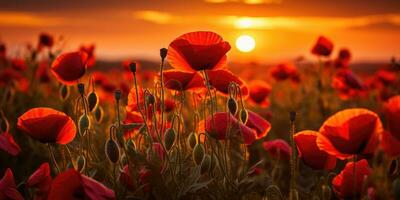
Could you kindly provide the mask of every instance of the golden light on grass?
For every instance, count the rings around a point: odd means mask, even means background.
[[[250,51],[254,50],[256,43],[253,37],[252,37],[248,35],[243,35],[239,37],[238,37],[236,41],[236,47],[239,51],[244,52],[252,52]]]

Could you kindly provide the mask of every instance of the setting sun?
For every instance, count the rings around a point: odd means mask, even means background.
[[[255,42],[254,38],[248,35],[243,35],[239,37],[238,37],[236,41],[236,46],[239,51],[244,52],[251,52],[255,47]]]

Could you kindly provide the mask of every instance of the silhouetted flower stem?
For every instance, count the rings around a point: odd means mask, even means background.
[[[290,141],[292,153],[290,161],[291,178],[290,179],[290,198],[288,199],[292,200],[295,199],[296,187],[296,157],[297,159],[296,145],[294,141],[295,127],[296,112],[292,111],[291,113],[290,111]]]
[[[61,171],[59,167],[55,158],[55,157],[54,153],[50,144],[46,144],[48,145],[49,153],[54,164],[57,170],[57,174],[59,174]]]

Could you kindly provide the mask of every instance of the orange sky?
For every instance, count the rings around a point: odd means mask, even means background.
[[[290,0],[150,0],[137,1],[129,0],[119,0],[117,4],[111,4],[105,0],[88,0],[83,2],[74,0],[63,2],[58,2],[50,0],[20,0],[16,1],[0,1],[0,39],[8,45],[11,54],[15,54],[26,42],[36,42],[38,33],[45,31],[58,36],[63,35],[66,40],[65,50],[77,49],[81,43],[95,43],[97,56],[104,59],[143,58],[148,59],[157,58],[159,48],[166,47],[176,37],[186,32],[200,30],[212,30],[222,35],[233,47],[229,54],[229,60],[243,62],[253,61],[266,62],[275,62],[293,59],[301,55],[311,57],[309,51],[318,36],[324,35],[334,41],[336,50],[342,47],[348,47],[353,53],[354,60],[361,61],[387,61],[393,56],[400,57],[400,0],[338,0],[334,1]],[[236,38],[243,34],[252,35],[256,41],[256,47],[254,51],[249,53],[241,53],[234,47]]]

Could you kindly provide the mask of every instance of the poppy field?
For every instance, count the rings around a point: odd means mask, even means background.
[[[372,70],[356,70],[352,68],[352,52],[347,48],[342,48],[327,36],[319,36],[308,48],[314,59],[305,62],[302,58],[265,67],[250,65],[232,68],[229,63],[231,44],[217,33],[209,31],[195,31],[179,35],[165,48],[160,47],[158,62],[143,66],[140,61],[126,60],[111,68],[99,67],[94,45],[84,45],[73,51],[64,51],[58,38],[48,33],[41,33],[34,45],[28,46],[17,56],[8,56],[6,41],[0,45],[0,200],[33,199],[37,200],[74,199],[110,200],[115,199],[263,199],[267,200],[296,199],[324,200],[335,199],[400,199],[400,63],[394,58]]]

